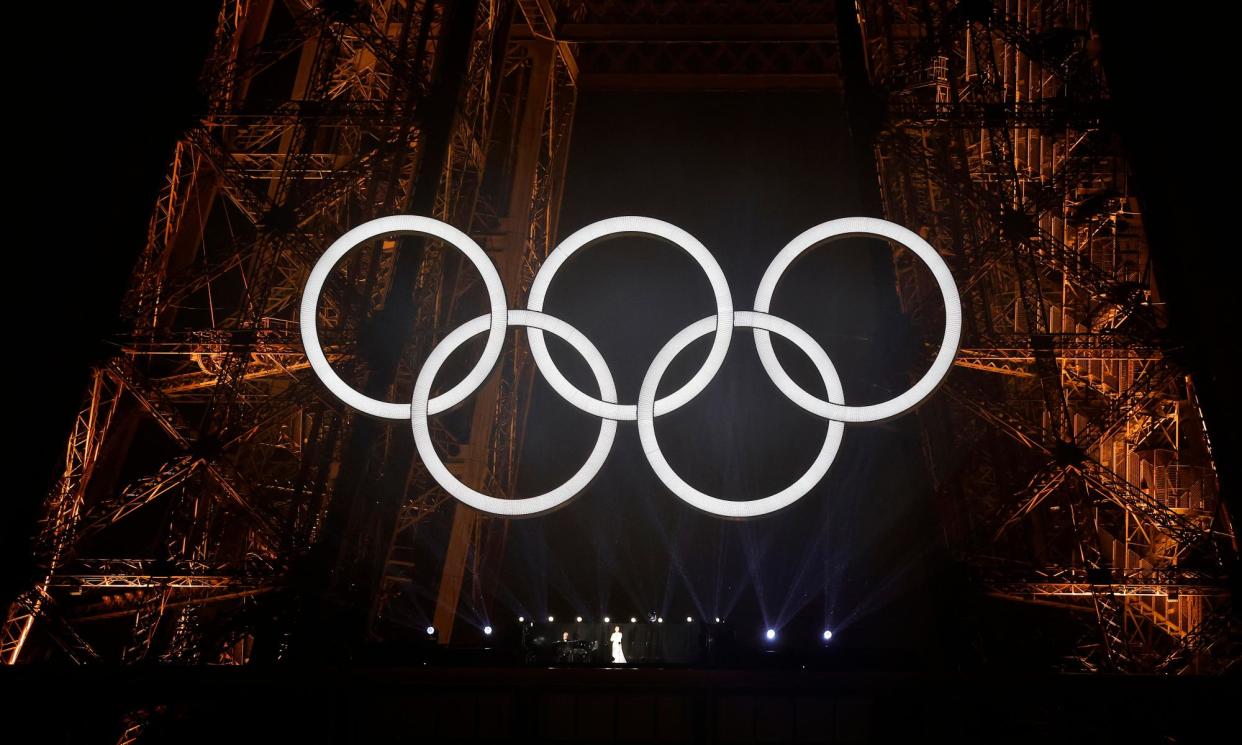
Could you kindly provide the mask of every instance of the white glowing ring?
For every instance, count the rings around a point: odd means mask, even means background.
[[[636,420],[644,451],[658,477],[675,495],[699,509],[718,516],[742,518],[769,514],[797,501],[823,478],[840,448],[845,423],[876,421],[897,416],[926,398],[946,376],[957,350],[961,329],[960,298],[947,265],[927,242],[907,229],[881,219],[850,218],[826,222],[799,235],[778,254],[762,277],[753,311],[733,311],[730,289],[718,264],[702,244],[676,226],[646,217],[622,217],[599,221],[577,231],[553,251],[533,281],[527,310],[507,310],[500,276],[479,245],[455,228],[431,218],[403,215],[372,220],[352,230],[333,243],[312,269],[301,301],[301,333],[311,367],[334,395],[356,409],[381,418],[410,417],[416,446],[429,472],[449,494],[473,508],[506,517],[542,514],[569,502],[597,475],[611,450],[619,420]],[[773,293],[784,271],[805,251],[821,242],[853,236],[880,236],[910,248],[931,269],[944,298],[946,323],[942,344],[930,368],[913,387],[889,401],[867,406],[845,406],[841,383],[827,354],[804,330],[768,313]],[[416,378],[410,405],[375,400],[356,391],[337,376],[323,354],[316,328],[318,298],[333,266],[353,247],[380,234],[412,234],[436,236],[460,249],[482,274],[491,306],[490,312],[456,329],[434,348]],[[723,364],[735,325],[754,328],[756,347],[765,369],[779,390],[804,410],[830,421],[825,441],[812,466],[791,485],[771,496],[747,501],[720,500],[695,490],[674,472],[659,450],[653,420],[684,405],[704,389]],[[498,360],[508,324],[526,326],[535,361],[556,392],[578,408],[601,418],[600,434],[584,465],[564,484],[538,497],[502,500],[468,488],[449,472],[432,446],[427,417],[453,407],[482,386]],[[618,405],[615,385],[603,357],[585,336],[563,321],[540,312],[554,273],[573,253],[599,239],[626,234],[651,235],[675,244],[691,255],[705,271],[715,296],[717,313],[681,331],[661,349],[645,375],[636,405]],[[827,402],[798,387],[780,365],[771,346],[770,332],[786,337],[808,355],[824,379]],[[565,379],[549,356],[542,331],[562,336],[588,362],[601,392],[598,400],[580,391]],[[685,386],[657,401],[659,381],[673,359],[692,341],[712,332],[716,335],[706,361]],[[435,376],[454,350],[486,329],[489,333],[483,355],[463,380],[439,397],[429,397]]]
[[[428,423],[428,399],[435,376],[448,356],[467,340],[489,328],[489,316],[481,316],[457,328],[432,350],[416,379],[411,407],[411,419],[416,448],[430,474],[453,497],[478,510],[510,517],[532,516],[548,512],[562,505],[580,492],[594,478],[607,458],[615,438],[617,421],[602,417],[600,431],[595,446],[582,467],[565,483],[539,496],[519,499],[504,499],[485,495],[468,487],[451,474],[436,452],[431,440]],[[564,321],[538,312],[511,309],[508,314],[508,324],[547,331],[564,339],[585,359],[594,374],[603,400],[615,403],[617,396],[614,382],[603,357],[585,336]]]
[[[689,485],[670,467],[659,448],[654,425],[654,401],[660,380],[672,360],[691,342],[708,333],[717,325],[715,318],[710,317],[698,321],[677,334],[659,352],[646,373],[639,393],[637,426],[643,450],[656,475],[676,496],[702,511],[722,517],[747,518],[768,514],[788,506],[809,492],[827,473],[843,439],[844,422],[831,420],[823,446],[808,470],[791,485],[768,497],[745,501],[726,500],[710,496]],[[825,351],[805,332],[786,320],[763,313],[738,311],[733,318],[734,326],[774,332],[791,341],[811,359],[823,379],[829,400],[840,404],[844,403],[843,389],[834,367]],[[811,410],[805,398],[817,399],[798,388],[803,398],[789,396],[802,408]]]
[[[317,305],[324,283],[336,263],[357,245],[381,235],[396,234],[422,234],[441,239],[461,251],[480,272],[489,297],[490,316],[485,318],[488,322],[489,334],[482,356],[471,371],[457,385],[429,402],[429,414],[439,413],[461,402],[482,385],[500,357],[508,312],[502,281],[494,265],[477,243],[456,228],[433,218],[409,215],[395,215],[368,221],[347,232],[331,245],[312,269],[304,290],[300,312],[300,329],[308,361],[316,374],[336,397],[351,407],[376,417],[388,419],[408,419],[411,415],[411,405],[381,401],[368,397],[350,386],[337,375],[322,350],[317,333]]]
[[[938,353],[925,375],[907,391],[887,401],[865,406],[845,406],[820,399],[806,392],[791,379],[779,363],[766,330],[755,329],[755,343],[763,366],[778,388],[801,407],[824,418],[846,422],[872,422],[892,418],[915,406],[934,391],[948,373],[957,351],[961,329],[961,308],[959,295],[949,268],[933,247],[912,231],[888,221],[872,218],[854,217],[829,221],[807,230],[787,244],[769,265],[760,283],[755,302],[755,312],[767,313],[777,284],[783,273],[796,258],[810,248],[825,241],[858,236],[878,236],[901,244],[915,253],[930,269],[942,294],[945,310],[945,329]]]
[[[578,250],[604,238],[639,234],[660,238],[681,248],[701,266],[710,284],[717,307],[713,329],[717,334],[706,360],[696,374],[682,387],[654,404],[656,416],[664,415],[680,407],[698,395],[710,382],[719,370],[727,353],[733,329],[733,307],[730,290],[723,272],[714,258],[704,245],[684,230],[661,220],[635,216],[623,216],[595,222],[575,232],[558,245],[543,263],[531,286],[527,308],[533,311],[542,311],[547,291],[556,272]],[[530,329],[528,336],[533,358],[546,380],[559,395],[577,408],[595,416],[616,420],[630,421],[638,418],[636,406],[605,402],[583,393],[563,376],[551,358],[542,333],[537,329]]]

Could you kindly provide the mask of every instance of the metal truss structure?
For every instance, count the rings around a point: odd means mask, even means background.
[[[322,605],[356,602],[353,579],[369,573],[362,634],[408,614],[410,533],[430,515],[447,513],[454,542],[443,567],[436,623],[448,640],[464,579],[484,576],[478,565],[501,550],[505,527],[464,510],[448,511],[402,437],[355,418],[322,397],[301,353],[296,324],[296,304],[309,268],[328,242],[359,221],[403,210],[433,215],[471,233],[492,254],[515,292],[523,291],[553,239],[576,90],[571,62],[556,44],[531,34],[523,14],[540,12],[511,3],[410,0],[320,4],[309,0],[225,0],[202,79],[210,109],[179,142],[123,307],[129,330],[116,356],[96,369],[67,448],[65,472],[46,502],[37,543],[41,577],[7,609],[0,656],[6,664],[60,654],[76,661],[106,659],[217,663],[297,656],[296,630],[288,630],[290,597],[308,585],[329,587]],[[413,381],[409,363],[427,350],[444,324],[454,325],[482,290],[449,250],[429,242],[388,240],[362,248],[339,268],[320,307],[333,361],[355,381],[382,396]],[[462,421],[446,421],[436,437],[466,479],[500,493],[511,491],[529,374],[511,353]],[[410,340],[393,351],[334,341],[358,333]]]
[[[46,501],[36,545],[41,577],[7,609],[0,653],[5,663],[62,655],[71,659],[226,663],[297,658],[300,639],[337,635],[388,639],[430,622],[448,643],[462,606],[486,616],[488,566],[503,552],[506,525],[449,501],[425,473],[403,431],[353,416],[322,395],[300,350],[295,313],[301,286],[321,248],[353,224],[398,210],[433,215],[470,233],[493,256],[517,306],[554,238],[575,101],[584,83],[606,88],[839,88],[833,4],[820,2],[585,3],[544,0],[381,0],[321,4],[312,0],[225,0],[202,77],[209,111],[178,143],[123,308],[128,330],[115,357],[97,368],[67,448],[64,475]],[[369,394],[389,398],[412,385],[411,363],[478,304],[483,289],[455,254],[432,241],[401,239],[363,247],[339,267],[321,302],[321,332],[333,363]],[[512,493],[532,374],[519,345],[465,411],[443,418],[435,434],[448,462],[463,480],[497,494]],[[427,582],[427,557],[418,556],[418,531],[431,529],[444,539],[436,598],[418,597]]]
[[[1092,620],[1088,631],[1068,668],[1125,672],[1219,672],[1238,661],[1240,645],[1224,571],[1236,563],[1239,545],[1218,491],[1213,457],[1191,379],[1175,359],[1138,205],[1116,135],[1108,130],[1106,88],[1087,2],[1023,0],[912,3],[859,1],[856,6],[869,82],[879,111],[875,147],[884,205],[889,218],[918,230],[947,256],[962,290],[964,313],[962,351],[940,402],[921,417],[925,445],[952,543],[992,592],[1004,598],[1059,605]],[[936,287],[907,254],[895,253],[899,297],[916,324],[940,324]]]
[[[494,259],[517,307],[554,239],[575,105],[580,89],[843,89],[836,3],[807,0],[656,2],[521,0],[224,0],[202,81],[210,108],[178,144],[123,306],[128,331],[114,357],[95,369],[67,445],[64,474],[45,501],[37,544],[40,575],[6,612],[0,645],[3,663],[50,658],[236,664],[307,656],[309,640],[397,638],[429,623],[447,643],[462,613],[485,616],[507,525],[452,502],[423,470],[407,430],[357,417],[324,395],[307,368],[296,329],[298,298],[310,267],[328,243],[362,220],[402,211],[435,216],[471,234]],[[958,367],[922,428],[950,539],[996,595],[1069,607],[1094,621],[1074,664],[1097,670],[1215,671],[1239,658],[1223,571],[1238,546],[1221,502],[1192,383],[1171,356],[1139,212],[1115,141],[1100,119],[1107,99],[1084,2],[860,2],[856,6],[867,76],[879,97],[875,150],[886,217],[918,230],[945,254],[962,286],[966,324]],[[371,396],[394,400],[412,389],[414,368],[443,332],[484,307],[482,287],[457,254],[428,239],[377,240],[350,254],[326,286],[319,318],[325,350],[345,378]],[[532,376],[523,345],[509,344],[498,370],[466,408],[438,419],[437,444],[461,480],[494,494],[513,494]],[[902,307],[918,325],[939,323],[935,286],[899,251],[895,260]],[[419,531],[443,538],[435,597],[420,597],[429,570]],[[134,712],[123,739],[139,736],[148,712]]]

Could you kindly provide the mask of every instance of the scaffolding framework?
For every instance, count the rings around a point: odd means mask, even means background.
[[[295,312],[305,278],[324,245],[360,221],[397,211],[429,214],[469,233],[493,258],[517,306],[554,241],[573,114],[579,87],[643,89],[839,89],[833,4],[820,2],[700,3],[398,0],[322,4],[309,0],[227,0],[221,4],[214,44],[200,78],[209,103],[204,117],[179,140],[124,302],[120,352],[97,368],[68,445],[64,475],[46,501],[36,548],[41,577],[7,609],[0,655],[6,664],[60,654],[79,662],[107,659],[220,663],[297,657],[301,620],[364,608],[330,630],[380,639],[431,622],[447,644],[462,608],[485,617],[507,524],[450,502],[414,457],[407,433],[359,418],[322,394],[301,351]],[[320,323],[327,356],[347,380],[377,398],[405,395],[415,377],[411,364],[480,303],[482,287],[456,254],[433,242],[405,238],[359,247],[338,267],[321,300]],[[463,416],[437,420],[432,433],[452,472],[489,493],[512,494],[532,377],[525,350],[509,344],[501,363]],[[427,562],[418,563],[418,534],[433,519],[448,536],[433,599],[425,596]],[[373,340],[379,336],[409,340],[382,350]]]
[[[508,525],[453,502],[423,470],[406,429],[372,423],[324,395],[302,354],[296,313],[306,276],[326,245],[359,222],[398,211],[432,215],[472,235],[493,259],[516,307],[555,240],[575,106],[581,89],[843,91],[836,3],[807,0],[656,2],[382,0],[320,4],[311,0],[224,0],[202,80],[209,110],[177,144],[122,310],[128,328],[115,355],[95,369],[68,441],[63,475],[44,501],[37,542],[39,578],[9,607],[0,638],[0,659],[238,664],[303,656],[310,622],[362,639],[394,638],[431,624],[447,644],[463,610],[486,618]],[[1086,2],[855,2],[867,79],[876,103],[875,158],[885,216],[921,233],[949,261],[962,292],[965,326],[956,369],[920,420],[949,544],[998,597],[1060,606],[1092,623],[1068,663],[1078,670],[1220,672],[1240,657],[1224,568],[1238,546],[1222,501],[1191,378],[1172,359],[1140,213],[1115,137],[1104,125],[1107,97]],[[324,351],[345,379],[374,397],[396,400],[411,391],[417,364],[440,338],[483,305],[483,288],[459,255],[432,240],[377,240],[349,254],[326,285],[319,312]],[[462,412],[433,421],[433,437],[450,470],[466,483],[497,495],[513,495],[533,373],[524,345],[510,343],[493,375]],[[900,249],[893,258],[902,308],[917,327],[937,330],[942,317],[930,275]],[[433,524],[447,537],[431,598],[418,534]],[[128,717],[121,741],[137,740],[151,711]]]
[[[60,653],[76,661],[101,659],[245,663],[281,595],[326,543],[344,567],[385,551],[370,618],[386,618],[402,584],[402,537],[445,501],[396,435],[369,442],[358,466],[343,466],[349,448],[373,433],[323,393],[309,375],[295,320],[302,284],[323,246],[357,222],[402,210],[431,214],[474,235],[513,280],[549,251],[576,89],[551,43],[514,30],[525,21],[515,4],[383,0],[361,4],[230,0],[221,5],[213,49],[202,71],[209,111],[178,143],[122,308],[129,330],[117,355],[97,369],[68,445],[65,473],[46,502],[36,545],[42,578],[7,610],[0,656],[7,663]],[[417,359],[480,290],[452,252],[430,242],[382,240],[351,253],[327,287],[320,309],[328,356],[347,378],[384,394],[413,379],[407,360]],[[474,405],[482,426],[436,429],[435,437],[454,463],[502,494],[514,481],[512,429],[529,380],[512,354]],[[342,340],[406,312],[409,343],[385,355]],[[341,496],[347,490],[389,492],[390,514],[363,514]],[[479,556],[504,530],[472,517],[468,547]],[[444,566],[441,593],[451,605],[461,590],[464,553]],[[263,653],[277,660],[290,653],[290,635],[277,628]],[[338,567],[317,578],[337,583],[351,571]],[[347,532],[335,541],[324,540],[325,524]]]
[[[918,231],[946,256],[963,292],[963,346],[943,396],[921,416],[926,451],[953,548],[997,597],[1061,606],[1093,620],[1066,668],[1123,672],[1219,672],[1236,663],[1240,653],[1225,570],[1239,549],[1219,493],[1213,459],[1191,377],[1175,363],[1136,196],[1115,134],[1106,128],[1107,92],[1088,3],[1080,0],[904,3],[856,2],[869,81],[882,116],[874,144],[886,216]],[[902,308],[918,324],[933,330],[943,318],[935,285],[908,252],[893,253]]]

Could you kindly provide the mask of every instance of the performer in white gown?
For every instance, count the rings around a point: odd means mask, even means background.
[[[612,645],[612,657],[614,663],[622,664],[626,663],[621,643],[622,639],[622,634],[619,626],[615,626],[614,631],[610,638]]]

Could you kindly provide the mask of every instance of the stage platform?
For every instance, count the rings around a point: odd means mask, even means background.
[[[732,639],[731,629],[721,624],[689,623],[610,623],[578,622],[568,623],[540,622],[523,625],[520,646],[527,662],[552,662],[556,656],[556,643],[566,632],[574,642],[592,645],[592,651],[587,657],[594,665],[611,663],[611,632],[619,626],[623,634],[622,646],[627,663],[641,665],[672,665],[679,666],[708,663],[714,642],[717,647],[721,638]]]

